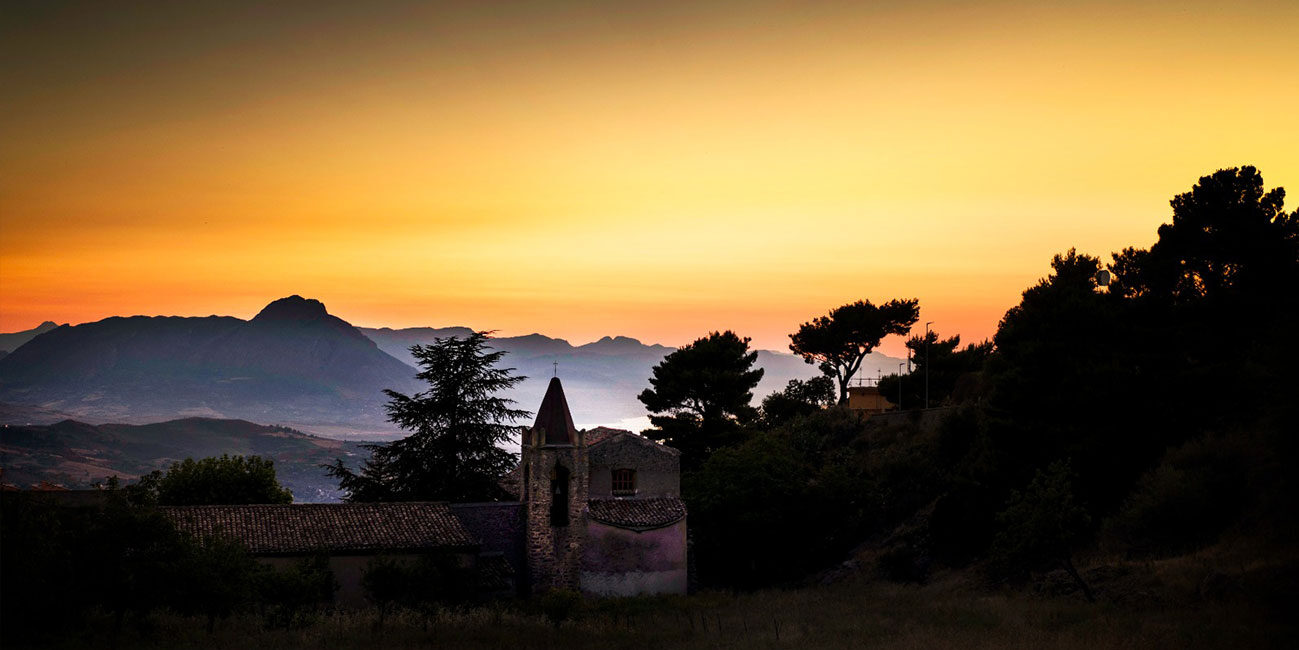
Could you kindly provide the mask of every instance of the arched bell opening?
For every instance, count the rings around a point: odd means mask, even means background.
[[[551,475],[550,492],[551,499],[550,508],[550,523],[551,527],[567,526],[569,522],[569,499],[570,471],[562,465],[557,464],[552,471]]]

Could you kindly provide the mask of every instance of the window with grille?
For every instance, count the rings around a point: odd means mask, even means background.
[[[615,469],[612,473],[612,493],[615,495],[634,495],[636,491],[635,478],[635,470],[629,469]]]

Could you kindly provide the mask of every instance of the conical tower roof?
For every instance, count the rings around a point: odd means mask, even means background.
[[[560,381],[557,377],[553,377],[550,382],[540,407],[539,407],[533,429],[538,433],[541,444],[575,444],[577,440],[577,432]]]

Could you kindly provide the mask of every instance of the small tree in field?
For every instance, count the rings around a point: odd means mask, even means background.
[[[506,496],[497,481],[515,465],[515,455],[500,447],[517,435],[512,421],[528,416],[528,412],[512,408],[514,401],[496,395],[526,378],[512,374],[515,369],[496,367],[505,351],[487,352],[488,332],[475,332],[466,337],[437,338],[433,344],[411,346],[411,351],[421,370],[415,377],[429,384],[429,390],[408,396],[392,390],[384,390],[390,399],[386,407],[390,420],[412,434],[390,443],[364,445],[373,453],[358,473],[345,466],[341,459],[325,467],[330,475],[338,479],[348,501],[492,501]]]
[[[848,382],[859,369],[865,357],[878,346],[885,336],[906,334],[919,317],[918,300],[893,300],[876,306],[866,299],[835,308],[827,315],[802,324],[796,333],[790,335],[790,349],[810,364],[817,363],[824,375],[837,379],[840,404],[846,404],[848,399]]]
[[[1075,477],[1068,463],[1056,462],[1043,471],[1039,470],[1027,489],[1013,493],[1007,508],[997,516],[1001,529],[993,544],[994,560],[1006,572],[1012,574],[1047,568],[1063,567],[1079,587],[1088,601],[1094,601],[1093,593],[1072,562],[1073,549],[1084,539],[1091,521],[1086,509],[1075,500],[1072,485]]]

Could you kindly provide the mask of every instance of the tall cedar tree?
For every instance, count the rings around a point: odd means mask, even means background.
[[[411,352],[422,371],[415,376],[429,384],[429,390],[408,396],[392,390],[383,391],[391,398],[386,407],[390,420],[412,434],[390,443],[365,445],[372,453],[358,474],[345,466],[340,459],[325,467],[330,475],[338,479],[347,499],[354,502],[430,500],[464,502],[497,500],[506,496],[497,481],[515,465],[516,456],[500,446],[514,439],[518,429],[510,424],[530,414],[512,407],[514,401],[496,395],[526,379],[513,374],[515,369],[497,367],[505,351],[487,351],[488,333],[479,331],[464,337],[437,338],[433,344],[411,346]]]
[[[877,307],[867,300],[861,300],[835,308],[827,315],[802,324],[796,333],[790,335],[791,341],[790,349],[810,364],[817,363],[824,375],[837,379],[840,405],[848,402],[848,382],[859,369],[865,357],[878,346],[884,337],[893,334],[907,334],[919,317],[918,299],[900,300],[894,299]]]
[[[749,350],[750,337],[741,338],[731,331],[713,332],[668,355],[652,369],[651,387],[641,392],[638,397],[652,414],[649,420],[657,428],[644,433],[649,437],[681,450],[685,464],[695,467],[716,449],[738,442],[739,425],[756,418],[756,410],[751,406],[752,392],[763,376],[763,368],[753,368],[758,352]]]

